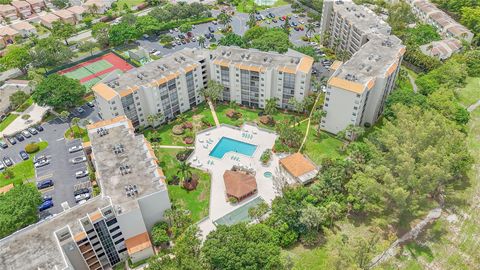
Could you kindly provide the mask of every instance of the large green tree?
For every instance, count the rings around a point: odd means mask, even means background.
[[[39,83],[36,88],[32,95],[34,101],[40,105],[46,105],[54,107],[56,109],[64,109],[72,107],[76,105],[83,97],[86,92],[85,86],[81,85],[79,81],[74,79],[69,78],[63,75],[52,74]]]
[[[32,59],[32,58],[27,47],[23,45],[11,45],[7,47],[7,48],[2,58],[0,58],[0,65],[7,69],[17,68],[21,70],[23,74],[27,74],[28,66]]]
[[[52,30],[52,35],[59,38],[64,40],[64,41],[67,46],[69,45],[68,40],[71,37],[77,32],[76,28],[73,24],[67,23],[65,23],[61,21],[56,21],[53,24],[51,32]]]
[[[214,103],[220,98],[224,89],[224,86],[221,84],[215,81],[211,80],[209,80],[207,84],[207,87],[202,90],[201,91],[202,96],[203,95],[205,99],[209,99],[210,100]]]
[[[1,195],[0,196],[0,239],[20,229],[38,221],[38,207],[42,202],[41,195],[34,185],[18,185],[9,191]]]
[[[206,260],[210,265],[212,269],[236,270],[239,269],[281,269],[280,250],[275,232],[269,227],[263,224],[248,225],[241,223],[230,226],[221,225],[214,231],[209,234],[202,249],[203,254]]]
[[[109,43],[109,32],[111,27],[110,24],[104,23],[105,22],[100,22],[93,25],[91,30],[92,34],[92,35],[103,48],[108,47]]]
[[[118,24],[111,27],[109,33],[109,43],[115,46],[121,45],[136,40],[141,34],[136,28],[136,27],[123,22]]]
[[[56,38],[52,36],[40,39],[39,39],[37,44],[31,52],[32,61],[33,67],[41,67],[46,69],[50,67],[53,67],[58,65],[69,61],[73,57],[74,53],[64,44]]]

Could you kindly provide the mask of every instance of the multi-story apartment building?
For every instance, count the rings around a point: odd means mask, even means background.
[[[119,262],[129,257],[134,261],[138,261],[154,254],[149,235],[154,224],[163,219],[163,212],[171,206],[162,170],[158,166],[152,148],[142,135],[135,135],[131,122],[124,115],[114,119],[98,122],[87,127],[92,146],[85,150],[90,153],[102,194],[82,204],[70,208],[66,202],[62,204],[65,210],[60,214],[19,231],[0,241],[0,269],[46,269],[59,270],[63,269],[76,270],[110,269]]]
[[[35,13],[38,13],[42,11],[46,6],[44,1],[42,0],[26,0],[27,3],[29,3],[32,9]]]
[[[32,11],[31,6],[28,2],[16,0],[17,1],[12,1],[11,4],[13,6],[16,8],[17,12],[22,18],[26,18],[32,15]]]
[[[245,106],[260,108],[264,108],[267,99],[277,98],[277,105],[282,108],[290,108],[288,101],[293,98],[300,102],[308,95],[310,90],[311,72],[313,64],[313,58],[292,50],[282,54],[243,49],[235,47],[225,47],[221,46],[211,53],[210,62],[209,60],[211,79],[221,83],[224,87],[222,100],[227,101],[234,101]]]
[[[366,7],[357,5],[350,1],[338,1],[324,0],[321,22],[321,31],[323,38],[327,39],[328,47],[332,48],[338,53],[346,53],[349,57],[356,52],[366,43],[370,40],[372,34],[377,34],[390,35],[391,27]]]
[[[0,4],[0,16],[4,18],[5,19],[12,20],[16,20],[18,17],[17,10],[14,6],[10,5]]]
[[[472,41],[474,34],[469,30],[465,27],[457,22],[447,14],[438,8],[427,0],[405,0],[410,4],[412,8],[412,12],[422,21],[435,27],[440,34],[447,38],[456,38],[460,40],[464,40],[468,42]]]
[[[395,80],[399,71],[405,48],[397,37],[390,35],[390,27],[367,8],[357,5],[352,2],[336,1],[324,1],[321,27],[321,31],[329,40],[329,47],[342,51],[346,51],[353,56],[344,63],[337,65],[327,84],[324,105],[326,116],[321,119],[320,128],[335,134],[352,125],[362,126],[367,123],[374,124],[382,113],[386,99],[394,87]]]
[[[135,127],[142,125],[152,125],[147,120],[147,116],[161,113],[165,117],[152,124],[157,125],[166,120],[171,120],[177,115],[186,111],[202,102],[203,98],[200,92],[206,86],[209,79],[214,80],[224,85],[224,90],[221,99],[227,101],[235,101],[246,106],[263,108],[267,99],[277,97],[279,107],[288,108],[288,100],[292,97],[300,101],[310,92],[310,79],[313,62],[312,58],[294,51],[289,51],[284,55],[230,47],[219,47],[215,51],[195,49],[184,49],[135,69],[119,75],[111,74],[93,87],[100,114],[103,119],[109,119],[121,115],[126,115],[132,122]]]

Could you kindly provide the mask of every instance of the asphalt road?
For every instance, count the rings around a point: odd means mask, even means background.
[[[0,158],[7,156],[17,163],[22,161],[18,153],[23,150],[26,144],[35,141],[47,141],[49,144],[47,148],[36,155],[45,155],[50,160],[50,164],[35,169],[35,177],[36,182],[43,180],[50,179],[54,180],[54,187],[48,188],[41,191],[43,195],[52,195],[55,206],[42,212],[41,217],[43,218],[49,215],[58,213],[64,211],[60,203],[67,202],[71,208],[76,205],[73,193],[75,185],[84,182],[89,182],[88,176],[78,179],[75,176],[75,172],[86,168],[87,163],[76,164],[72,164],[69,159],[83,155],[82,151],[74,153],[69,153],[68,148],[72,146],[81,144],[80,140],[66,140],[63,135],[68,128],[68,123],[57,118],[42,124],[44,131],[27,139],[22,142],[18,142],[14,145],[9,144],[8,148],[0,150]],[[86,111],[77,117],[83,119],[88,119],[94,122],[100,120],[96,110],[85,105],[81,107]]]

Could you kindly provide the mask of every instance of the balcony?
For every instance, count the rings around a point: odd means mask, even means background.
[[[97,260],[97,262],[90,266],[89,267],[90,270],[102,269],[101,268],[101,266],[99,262]]]
[[[89,242],[85,242],[83,245],[79,246],[79,248],[82,254],[86,253],[87,252],[92,250],[92,247]]]
[[[87,260],[95,256],[95,252],[92,250],[89,251],[83,254],[83,257]]]
[[[89,265],[90,267],[98,263],[99,265],[99,262],[97,258],[95,257],[91,257],[90,259],[86,260],[88,266]],[[94,268],[96,268],[95,266]]]

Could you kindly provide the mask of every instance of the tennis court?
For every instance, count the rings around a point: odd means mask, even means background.
[[[80,63],[72,67],[60,71],[57,73],[67,76],[67,77],[79,80],[81,84],[85,85],[88,89],[99,81],[113,72],[118,73],[123,73],[133,68],[134,67],[124,60],[113,53],[109,53],[102,56]]]
[[[251,220],[248,214],[248,210],[251,208],[256,206],[262,202],[266,202],[260,197],[256,197],[256,198],[238,208],[222,217],[212,222],[217,226],[220,225],[228,225],[228,226],[236,224],[242,222],[250,222]]]

